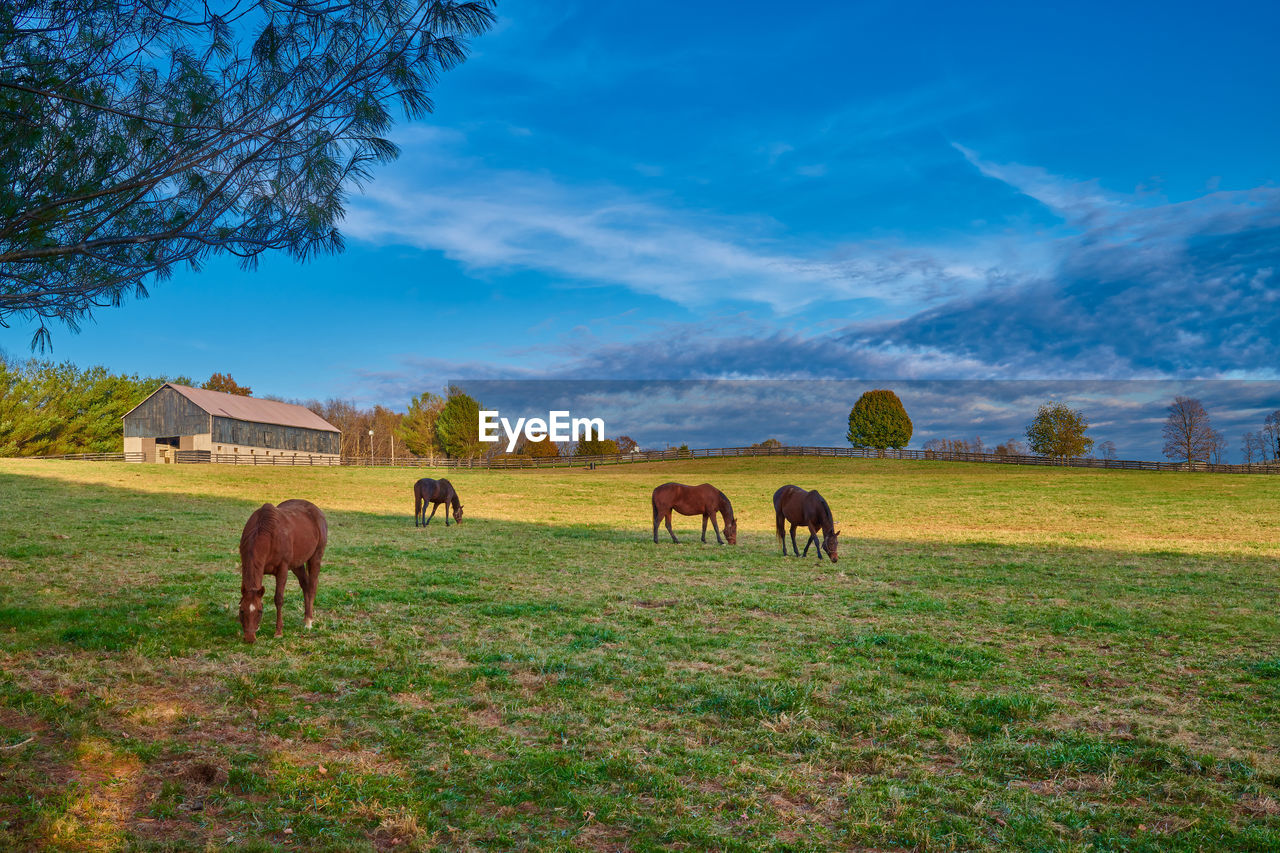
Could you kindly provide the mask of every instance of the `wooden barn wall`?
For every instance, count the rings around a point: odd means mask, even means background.
[[[150,438],[202,434],[210,432],[210,415],[181,394],[171,388],[163,388],[152,396],[124,418],[124,436]]]
[[[244,421],[215,416],[213,420],[212,439],[215,445],[219,443],[310,453],[340,454],[340,433]]]

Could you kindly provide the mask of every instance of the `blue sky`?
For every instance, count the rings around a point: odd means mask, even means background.
[[[348,205],[346,253],[300,265],[274,257],[249,274],[221,261],[153,287],[151,298],[102,312],[78,335],[55,330],[53,357],[130,372],[207,375],[224,370],[259,393],[298,398],[335,396],[402,407],[411,395],[457,377],[633,379],[735,378],[909,380],[1280,379],[1280,108],[1280,65],[1273,60],[1280,8],[1268,3],[977,4],[817,3],[795,11],[764,3],[585,4],[504,0],[497,28],[476,43],[471,61],[442,78],[430,120],[396,128],[403,155]],[[1270,403],[1223,403],[1221,419],[1246,425]],[[25,355],[31,329],[0,330],[0,348]],[[984,426],[957,419],[937,426],[966,437]],[[1116,415],[1092,397],[1097,422]]]

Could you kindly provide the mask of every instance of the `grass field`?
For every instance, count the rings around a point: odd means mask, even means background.
[[[413,529],[411,487],[421,471],[276,469],[0,461],[0,849],[883,850],[1280,850],[1280,478],[1040,469],[920,462],[758,458],[548,471],[450,471],[467,510],[461,526]],[[238,640],[238,533],[253,507],[291,497],[308,497],[328,513],[331,535],[312,632],[301,630],[302,594],[291,577],[282,639]],[[741,524],[736,548],[699,544],[695,518],[676,523],[681,545],[650,542],[649,490],[667,480],[716,483],[733,499]],[[773,535],[771,492],[788,481],[824,492],[843,532],[838,565],[779,556]]]

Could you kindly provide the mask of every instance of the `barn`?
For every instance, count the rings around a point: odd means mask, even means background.
[[[336,464],[340,458],[340,431],[304,406],[230,394],[166,382],[123,417],[124,452],[151,462],[201,461],[248,462],[262,458],[277,462],[295,461],[302,464]]]

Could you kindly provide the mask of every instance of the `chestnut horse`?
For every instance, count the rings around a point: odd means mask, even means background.
[[[310,501],[293,499],[284,501],[276,506],[266,503],[251,515],[243,530],[240,546],[242,570],[242,593],[239,616],[245,642],[254,643],[262,617],[265,574],[275,575],[276,639],[283,636],[282,604],[289,570],[295,573],[303,590],[305,615],[304,627],[311,628],[313,623],[313,607],[323,555],[327,542],[327,524],[324,514]]]
[[[794,535],[798,524],[810,528],[810,536],[803,551],[806,556],[811,544],[816,546],[819,562],[825,549],[832,563],[837,563],[838,533],[835,529],[831,511],[826,501],[817,490],[807,491],[793,485],[786,485],[776,491],[773,500],[775,508],[777,537],[782,542],[783,556],[787,555],[786,540],[784,533],[785,522],[791,522],[790,532],[792,547],[797,557],[801,555]],[[821,528],[824,539],[819,543],[816,532]]]
[[[715,532],[718,544],[723,544],[715,516],[718,511],[723,516],[725,538],[730,545],[736,544],[736,522],[730,501],[721,491],[709,484],[694,486],[670,482],[655,488],[652,495],[653,521],[653,542],[657,544],[660,519],[665,519],[665,524],[673,542],[679,542],[672,530],[672,511],[685,515],[702,515],[702,542],[706,543],[706,528],[709,519]]]
[[[454,521],[458,522],[462,521],[462,506],[455,490],[449,480],[443,479],[422,478],[414,484],[415,511],[415,527],[419,526],[418,522],[420,517],[424,520],[422,526],[427,526],[441,503],[446,505],[445,521],[446,527],[450,524],[449,518],[451,508]],[[425,508],[427,503],[432,504],[431,516],[427,516]]]

